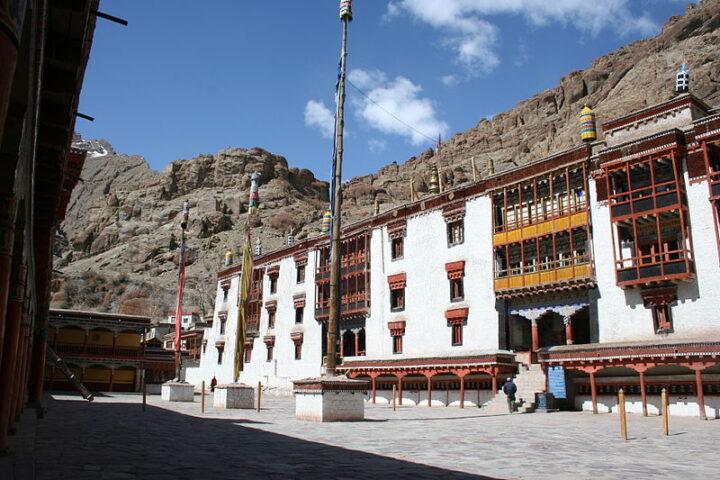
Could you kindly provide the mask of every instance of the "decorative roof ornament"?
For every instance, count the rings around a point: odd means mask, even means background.
[[[438,171],[437,164],[433,163],[431,173],[431,177],[429,183],[429,193],[434,194],[440,193],[439,180],[439,176]]]
[[[486,164],[486,167],[488,171],[488,175],[493,175],[495,174],[495,170],[494,161],[492,157],[488,156]]]
[[[256,243],[254,249],[254,255],[258,256],[262,255],[263,250],[262,245],[260,238],[256,238]]]
[[[251,182],[249,197],[248,213],[251,215],[256,214],[258,209],[259,203],[258,182],[261,174],[255,173],[250,176]]]
[[[330,231],[332,220],[332,214],[330,211],[326,211],[322,219],[321,232],[326,233]]]
[[[689,86],[690,80],[689,73],[690,69],[687,68],[687,61],[683,59],[680,69],[677,70],[676,77],[676,83],[675,92],[679,94],[689,92]]]
[[[224,261],[224,267],[231,267],[234,262],[234,255],[233,251],[234,250],[228,249],[225,254]]]
[[[580,136],[582,141],[591,142],[597,139],[597,130],[595,114],[593,110],[586,104],[578,116],[580,123]]]
[[[341,0],[339,7],[340,9],[339,14],[339,18],[343,21],[347,20],[348,21],[353,21],[352,6],[352,0]]]

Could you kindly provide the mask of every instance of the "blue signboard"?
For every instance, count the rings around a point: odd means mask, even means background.
[[[553,394],[555,398],[567,398],[566,389],[565,372],[563,366],[548,366],[548,386],[549,392]]]

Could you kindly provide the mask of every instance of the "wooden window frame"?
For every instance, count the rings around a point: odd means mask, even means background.
[[[400,237],[392,238],[391,241],[391,260],[399,260],[404,258],[404,239],[401,235]]]
[[[244,344],[244,363],[250,363],[252,360],[252,351],[254,346],[254,342],[248,342]]]

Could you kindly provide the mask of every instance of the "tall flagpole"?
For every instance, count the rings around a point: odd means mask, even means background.
[[[236,329],[234,366],[233,371],[233,382],[238,384],[240,374],[243,370],[244,362],[244,353],[247,324],[247,305],[253,269],[251,248],[250,217],[258,213],[259,201],[258,184],[260,177],[259,173],[255,173],[250,176],[251,182],[248,207],[248,213],[245,226],[245,241],[242,248],[242,262],[240,279],[240,283],[238,291],[238,320]]]
[[[326,373],[329,377],[335,375],[337,361],[336,348],[340,309],[340,237],[341,233],[342,171],[345,85],[347,47],[347,32],[348,22],[352,20],[351,0],[342,0],[340,4],[340,19],[342,23],[342,44],[339,75],[336,101],[337,105],[335,131],[335,151],[333,181],[332,230],[330,277],[330,294],[329,313],[327,333],[327,350]]]
[[[182,310],[185,281],[186,231],[189,219],[189,200],[183,201],[183,208],[182,217],[180,225],[181,229],[181,239],[179,259],[179,263],[178,286],[176,296],[175,329],[174,341],[175,361],[175,381],[181,381],[181,368],[182,364],[181,349]]]

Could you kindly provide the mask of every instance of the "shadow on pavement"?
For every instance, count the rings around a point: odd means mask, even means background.
[[[46,398],[47,415],[38,425],[35,455],[36,479],[43,480],[68,478],[79,479],[130,478],[160,480],[169,479],[306,479],[372,479],[379,478],[497,480],[488,477],[443,469],[245,427],[238,423],[253,423],[244,419],[212,419],[189,416],[149,405],[144,413],[139,404],[117,403],[87,403]],[[347,434],[352,435],[352,425],[348,425]]]

